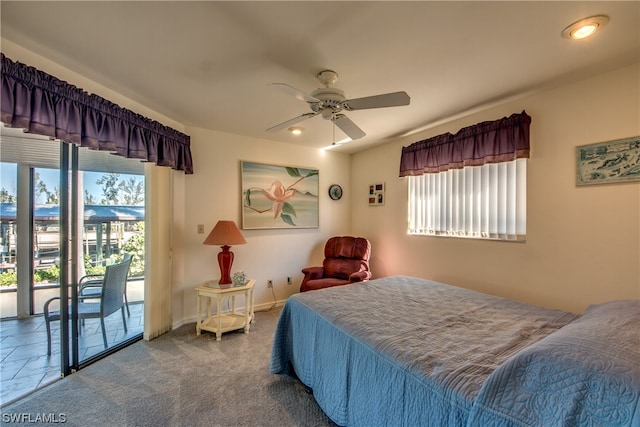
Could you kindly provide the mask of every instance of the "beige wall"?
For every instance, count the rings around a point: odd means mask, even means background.
[[[640,70],[636,65],[566,86],[543,92],[477,113],[353,156],[352,161],[352,232],[371,239],[373,251],[372,268],[376,277],[398,274],[413,275],[536,304],[580,312],[589,304],[620,298],[640,298],[640,183],[623,183],[581,187],[575,186],[575,146],[640,135]],[[407,182],[398,178],[401,148],[419,140],[487,120],[494,120],[524,110],[531,116],[531,158],[528,165],[527,243],[512,243],[439,237],[410,236],[406,235],[407,201]],[[386,204],[381,207],[368,207],[366,194],[369,184],[381,181],[386,182]]]
[[[640,134],[640,71],[638,65],[514,101],[473,114],[353,156],[194,128],[189,128],[34,53],[2,39],[2,51],[13,60],[24,62],[158,121],[191,135],[195,174],[172,173],[173,201],[172,253],[173,321],[175,326],[195,320],[195,285],[218,274],[216,255],[219,248],[201,245],[205,235],[197,234],[197,224],[204,224],[206,234],[220,218],[240,221],[240,160],[314,167],[320,170],[320,225],[319,229],[243,231],[248,244],[232,248],[236,255],[233,270],[244,270],[257,281],[256,303],[266,307],[274,300],[265,280],[273,279],[276,298],[279,302],[298,290],[302,267],[322,262],[323,242],[332,235],[350,233],[368,237],[373,243],[372,267],[375,277],[398,274],[419,276],[537,304],[580,312],[589,304],[616,298],[640,297],[640,183],[631,183],[584,187],[575,187],[575,146]],[[531,136],[532,152],[528,170],[528,236],[525,244],[410,236],[406,235],[406,181],[397,178],[401,146],[485,120],[493,120],[525,109],[532,118]],[[387,186],[385,206],[367,206],[368,185],[382,180]],[[333,182],[342,185],[345,195],[341,201],[330,201],[326,190]],[[286,276],[292,276],[294,285],[286,285]]]
[[[218,220],[233,220],[241,226],[241,161],[318,168],[319,172],[319,190],[320,228],[309,229],[241,230],[248,244],[231,247],[236,257],[231,272],[243,270],[250,277],[256,279],[255,302],[262,307],[269,307],[275,299],[266,285],[268,279],[273,281],[276,300],[280,302],[298,290],[302,278],[301,269],[310,265],[321,265],[324,242],[329,236],[349,233],[350,219],[350,157],[345,154],[306,148],[302,146],[249,138],[235,135],[195,128],[186,130],[191,137],[195,174],[180,179],[184,182],[183,188],[176,187],[176,195],[183,192],[185,210],[183,221],[176,217],[174,257],[184,263],[183,278],[174,273],[174,322],[195,320],[195,293],[193,288],[204,280],[219,277],[217,254],[220,250],[218,246],[204,246],[202,242]],[[337,182],[346,190],[342,200],[332,201],[328,195],[328,186]],[[197,234],[197,224],[204,224],[205,234]],[[291,277],[294,283],[287,286],[286,277]]]

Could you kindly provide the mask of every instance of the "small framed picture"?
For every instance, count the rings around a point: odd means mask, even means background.
[[[379,206],[384,205],[385,197],[384,193],[385,189],[385,183],[376,183],[369,186],[369,193],[368,198],[369,202],[369,206]]]

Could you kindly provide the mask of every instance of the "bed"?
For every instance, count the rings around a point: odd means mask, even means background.
[[[640,300],[615,301],[590,307],[581,315],[521,303],[435,282],[407,276],[394,276],[357,284],[292,295],[284,305],[277,324],[271,358],[270,373],[295,376],[310,389],[321,408],[336,424],[346,426],[553,426],[559,425],[594,426],[640,426]]]

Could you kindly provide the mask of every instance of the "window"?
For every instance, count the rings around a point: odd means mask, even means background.
[[[447,133],[403,147],[400,169],[400,177],[408,177],[408,233],[414,235],[444,236],[518,241],[524,241],[526,234],[526,170],[529,153],[529,127],[531,118],[524,112],[495,121],[485,122],[462,129],[454,135]]]
[[[414,235],[448,236],[510,240],[524,240],[526,233],[526,158],[509,162],[497,163],[458,169],[451,169],[439,173],[408,177],[408,213],[408,233]]]

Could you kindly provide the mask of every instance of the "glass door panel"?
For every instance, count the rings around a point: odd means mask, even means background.
[[[132,257],[125,291],[123,295],[124,307],[106,316],[104,322],[107,345],[105,349],[101,319],[87,319],[78,338],[80,363],[87,361],[113,348],[121,346],[131,340],[140,339],[143,331],[144,285],[144,188],[145,184],[142,164],[136,161],[118,158],[109,154],[81,149],[79,153],[80,169],[78,183],[78,193],[82,195],[79,201],[79,209],[83,214],[78,217],[81,258],[78,275],[81,282],[84,275],[103,275],[109,265],[120,263],[128,253]],[[108,169],[101,166],[103,161],[108,161]],[[100,303],[100,299],[92,302]]]
[[[60,169],[33,168],[33,210],[32,214],[33,220],[33,281],[31,314],[41,314],[46,300],[59,295],[60,279],[60,247],[61,243],[60,234],[60,192],[59,188],[60,178]]]
[[[2,162],[0,165],[0,206],[0,318],[16,317],[18,312],[17,307],[17,248],[16,205],[18,193],[17,190],[17,165],[13,163]]]

